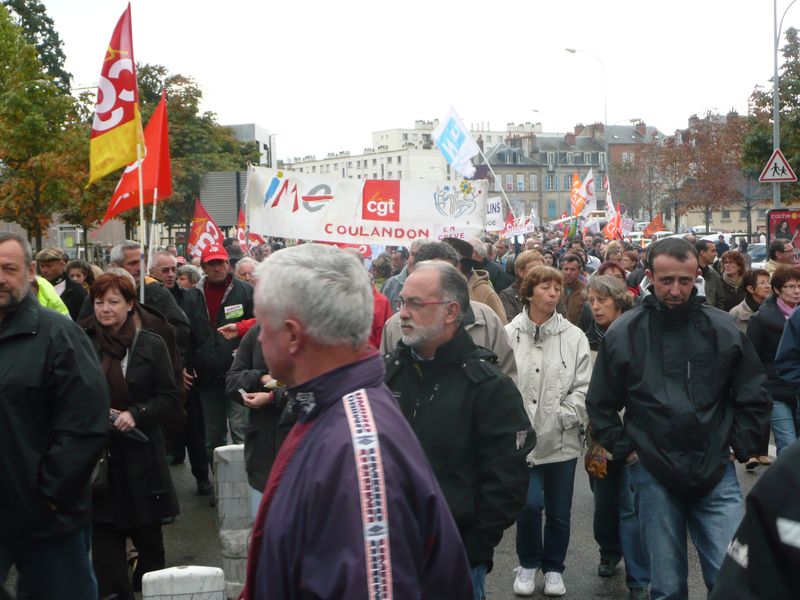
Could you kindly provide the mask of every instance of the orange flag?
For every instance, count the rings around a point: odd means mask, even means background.
[[[190,254],[194,257],[201,257],[203,250],[208,246],[214,244],[223,245],[224,237],[220,229],[205,209],[198,198],[195,204],[195,212],[192,221],[190,235],[188,242],[188,249]]]
[[[643,232],[643,238],[651,237],[654,233],[666,230],[661,213],[658,213],[651,221],[648,225]]]
[[[168,124],[165,91],[162,91],[161,99],[150,119],[144,132],[145,144],[145,155],[142,161],[143,197],[143,204],[152,204],[157,193],[158,202],[172,196],[172,185],[168,130]],[[139,206],[138,186],[138,164],[135,160],[125,170],[113,194],[102,223],[127,210]]]
[[[96,108],[92,128],[90,143],[90,173],[88,185],[121,167],[137,160],[137,144],[141,145],[144,152],[144,143],[141,118],[139,110],[138,91],[133,50],[130,3],[117,23],[108,46],[99,77]]]
[[[573,173],[571,190],[570,203],[573,217],[578,217],[582,212],[586,201],[585,196],[581,196],[581,181],[577,172]]]
[[[245,216],[243,211],[244,210],[240,208],[238,216],[237,225],[236,236],[239,242],[240,242],[240,246],[243,252],[249,252],[249,245],[247,241],[246,228],[246,223]]]

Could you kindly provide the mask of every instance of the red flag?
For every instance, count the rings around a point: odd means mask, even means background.
[[[250,232],[248,235],[249,241],[254,242],[259,245],[263,245],[267,243],[265,239],[260,235],[255,233]]]
[[[192,221],[190,235],[188,243],[189,253],[194,257],[201,257],[203,250],[208,246],[214,244],[223,245],[224,237],[220,229],[205,209],[199,200],[196,200],[195,207],[195,212]]]
[[[161,100],[152,115],[144,132],[145,142],[145,155],[142,161],[143,204],[153,204],[156,189],[159,202],[172,195],[172,185],[170,155],[168,133],[168,123],[165,91],[162,91]],[[138,187],[138,165],[135,160],[125,170],[113,194],[102,223],[127,210],[139,206]]]
[[[651,237],[655,233],[666,229],[664,225],[663,220],[661,213],[658,213],[651,221],[648,225],[643,232],[643,238]]]
[[[137,157],[137,144],[144,145],[132,40],[131,11],[130,4],[120,18],[111,37],[101,69],[98,86],[97,100],[90,141],[90,176],[88,185],[117,169],[135,161]]]
[[[244,214],[243,209],[240,209],[238,216],[236,235],[237,238],[243,251],[249,250],[249,245],[247,240],[246,231],[246,223]]]

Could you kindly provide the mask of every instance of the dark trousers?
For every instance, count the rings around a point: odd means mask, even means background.
[[[116,529],[112,524],[95,523],[93,527],[92,546],[93,544],[92,560],[97,580],[100,598],[105,598],[117,594],[117,600],[134,600],[133,590],[141,590],[141,578],[147,572],[163,569],[165,565],[165,556],[161,524],[131,529]],[[130,538],[138,552],[138,561],[133,573],[133,581],[129,580],[126,549],[126,538]]]
[[[0,587],[5,582],[11,566],[15,565],[18,573],[17,590],[17,600],[98,600],[97,584],[89,559],[91,528],[89,525],[61,536],[44,540],[23,540],[17,539],[0,541]]]
[[[517,520],[516,548],[520,565],[526,568],[536,568],[541,567],[544,572],[563,572],[565,568],[564,564],[570,536],[571,510],[575,471],[578,458],[566,461],[537,465],[530,470],[529,487],[525,505]],[[543,528],[543,510],[546,515]]]
[[[187,415],[185,426],[176,437],[173,454],[181,463],[188,452],[192,475],[199,481],[208,479],[208,462],[205,449],[204,424],[202,407],[196,391],[193,387],[188,391],[185,406]]]

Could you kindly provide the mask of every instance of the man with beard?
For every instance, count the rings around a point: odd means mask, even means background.
[[[67,277],[66,266],[68,258],[65,252],[59,248],[52,247],[41,250],[36,256],[40,273],[53,287],[66,306],[72,319],[76,320],[80,312],[82,304],[87,296],[86,290],[81,285],[74,282]]]
[[[90,478],[106,442],[109,413],[108,388],[93,347],[81,329],[66,317],[40,306],[30,292],[30,283],[35,271],[30,245],[22,236],[8,232],[0,232],[0,479],[3,483],[0,502],[0,587],[4,583],[12,565],[17,569],[18,598],[61,598],[73,600],[97,600],[97,585],[89,558],[91,503]]]
[[[528,473],[525,457],[535,444],[535,437],[516,386],[498,367],[496,355],[474,344],[462,323],[469,304],[467,281],[455,267],[442,261],[426,261],[416,264],[414,272],[407,278],[400,296],[399,317],[403,335],[395,351],[386,358],[386,382],[418,438],[445,495],[467,551],[476,599],[481,599],[486,573],[492,569],[493,550],[521,510],[528,489]]]

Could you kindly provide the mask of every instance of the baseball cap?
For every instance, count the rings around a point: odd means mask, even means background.
[[[228,261],[228,254],[225,249],[221,246],[216,244],[212,244],[204,249],[202,253],[201,260],[204,263],[214,260],[221,260]]]

